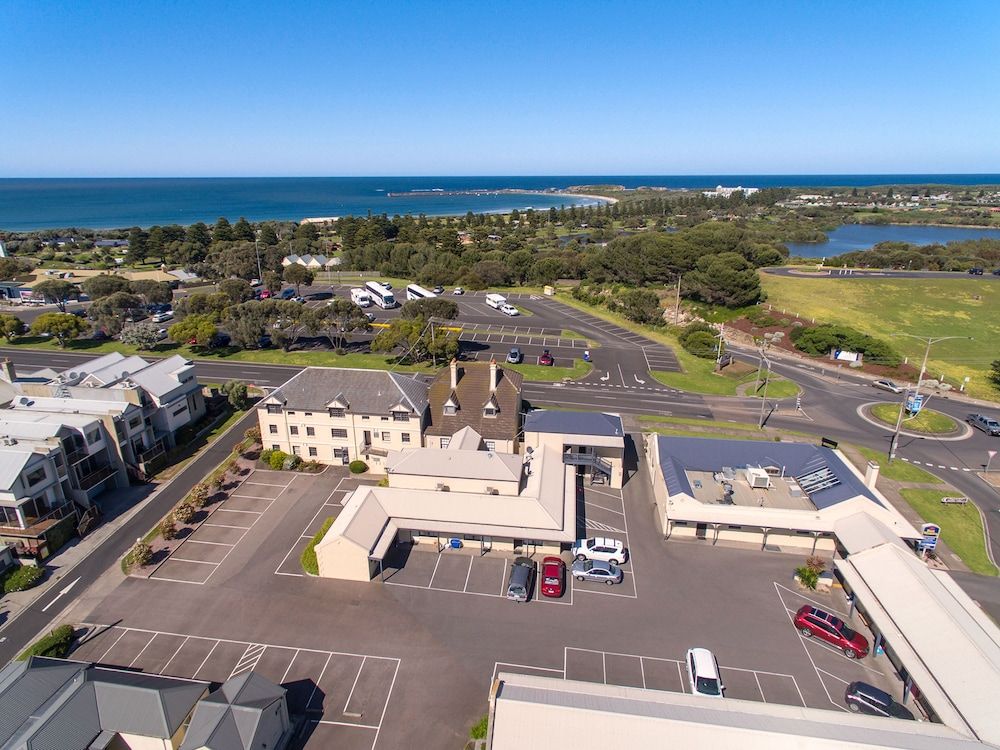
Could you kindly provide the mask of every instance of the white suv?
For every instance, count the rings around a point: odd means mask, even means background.
[[[512,317],[517,316],[520,314],[518,309],[514,306],[509,304],[502,304],[499,309],[502,313]]]
[[[688,650],[686,660],[691,694],[722,698],[724,694],[724,687],[722,683],[716,658],[709,650],[702,648],[693,648]]]
[[[610,538],[595,537],[593,538],[577,540],[571,549],[572,555],[578,560],[597,560],[617,565],[626,562],[629,553],[621,541]]]

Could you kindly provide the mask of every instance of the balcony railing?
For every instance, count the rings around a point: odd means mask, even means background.
[[[563,454],[563,463],[569,465],[580,465],[592,467],[611,477],[612,471],[612,467],[611,463],[595,454],[587,453],[581,453],[567,452]]]
[[[110,466],[104,466],[95,470],[88,474],[81,476],[78,481],[81,490],[87,491],[114,474],[116,469]]]
[[[39,535],[64,517],[75,514],[75,509],[72,502],[66,502],[39,516],[35,516],[24,514],[25,525],[21,526],[0,522],[0,531],[8,533],[15,531],[24,532],[29,535]]]
[[[71,451],[66,451],[66,458],[69,465],[73,465],[85,459],[90,455],[86,447],[81,447]]]

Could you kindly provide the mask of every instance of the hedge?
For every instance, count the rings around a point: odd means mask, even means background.
[[[39,567],[28,565],[22,565],[17,568],[3,577],[3,593],[6,594],[27,590],[38,584],[44,574],[44,570]]]
[[[36,656],[64,658],[68,655],[74,636],[74,628],[69,625],[63,625],[56,628],[33,644],[18,656],[18,660],[25,660],[31,656]]]
[[[318,561],[315,551],[315,547],[323,538],[333,523],[335,519],[334,517],[328,517],[318,532],[314,535],[301,554],[300,559],[301,566],[306,573],[313,575],[318,575]]]
[[[355,460],[350,462],[349,469],[352,474],[360,474],[366,472],[369,468],[367,464],[363,461],[359,460]]]

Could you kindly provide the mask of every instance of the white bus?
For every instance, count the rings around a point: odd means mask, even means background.
[[[496,309],[499,309],[508,302],[507,300],[503,295],[495,293],[488,293],[485,298],[486,304]]]
[[[381,283],[374,281],[368,281],[365,287],[375,304],[384,309],[396,308],[397,304],[395,298],[392,292],[384,287]]]
[[[406,287],[406,296],[407,300],[416,300],[428,298],[436,298],[436,294],[416,284],[411,284]]]
[[[359,307],[364,308],[370,307],[372,303],[370,294],[362,288],[351,288],[351,301]]]

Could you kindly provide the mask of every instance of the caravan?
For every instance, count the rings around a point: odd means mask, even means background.
[[[488,293],[485,298],[486,304],[498,310],[508,302],[503,295],[495,293]]]
[[[372,303],[371,297],[366,290],[359,288],[351,288],[351,301],[359,307],[364,308],[370,307]]]

